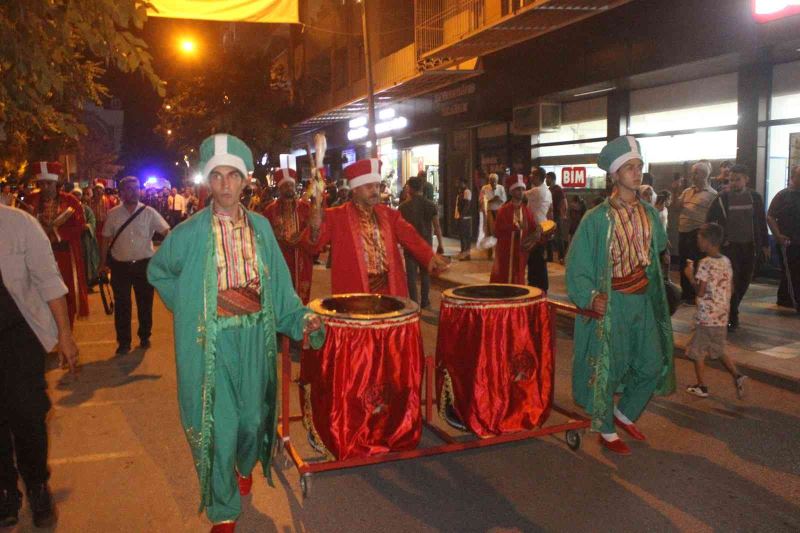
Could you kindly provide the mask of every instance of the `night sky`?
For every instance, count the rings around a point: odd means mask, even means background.
[[[123,137],[119,163],[125,167],[118,177],[133,174],[142,179],[146,176],[155,175],[179,182],[179,175],[173,162],[181,156],[171,152],[163,140],[154,130],[158,122],[157,112],[163,103],[161,99],[146,80],[139,74],[123,74],[111,68],[103,80],[108,86],[114,98],[118,99],[125,113]],[[168,93],[170,82],[196,73],[198,69],[213,68],[213,60],[220,57],[223,49],[223,36],[230,31],[232,24],[228,23],[157,18],[149,18],[141,35],[148,44],[154,59],[154,67],[159,76],[166,81]],[[247,46],[256,46],[264,42],[264,38],[274,32],[284,29],[277,25],[236,23],[235,34],[238,42]],[[189,38],[197,42],[197,51],[194,57],[188,57],[179,52],[179,44],[182,38]]]

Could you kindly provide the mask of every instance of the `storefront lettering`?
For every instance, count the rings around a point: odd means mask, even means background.
[[[450,104],[445,105],[440,108],[440,115],[443,117],[464,113],[468,111],[468,102],[457,102]]]
[[[561,186],[567,188],[586,188],[586,167],[565,167],[562,169]]]
[[[476,86],[474,83],[470,83],[441,92],[434,95],[434,102],[438,104],[446,101],[473,94],[476,92]]]

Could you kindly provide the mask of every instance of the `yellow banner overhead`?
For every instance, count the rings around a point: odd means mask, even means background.
[[[148,16],[187,19],[246,22],[277,23],[299,23],[298,0],[149,0],[153,7],[148,10]]]

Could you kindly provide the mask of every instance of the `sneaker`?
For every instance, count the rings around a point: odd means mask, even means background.
[[[119,345],[116,351],[116,355],[125,355],[131,352],[131,348],[130,345]]]
[[[687,392],[696,396],[704,398],[708,397],[709,395],[707,386],[697,384],[687,387]]]
[[[0,527],[8,527],[16,525],[18,522],[18,515],[20,507],[20,493],[15,489],[13,490],[0,490]]]
[[[749,376],[744,375],[740,375],[735,378],[735,382],[737,398],[741,399],[745,398],[746,394],[746,384]]]
[[[57,519],[54,505],[50,491],[46,483],[42,483],[26,490],[29,504],[32,512],[34,525],[38,528],[52,527],[56,523]]]

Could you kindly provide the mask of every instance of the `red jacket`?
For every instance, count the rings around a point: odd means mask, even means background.
[[[332,294],[355,293],[369,293],[369,287],[357,209],[350,201],[341,206],[326,209],[317,244],[317,248],[320,252],[327,244],[331,244],[332,264]],[[432,248],[401,215],[398,211],[383,205],[376,205],[374,209],[387,252],[389,289],[388,294],[401,297],[408,297],[408,292],[405,268],[400,246],[404,247],[420,264],[423,268],[427,268],[434,255]]]

